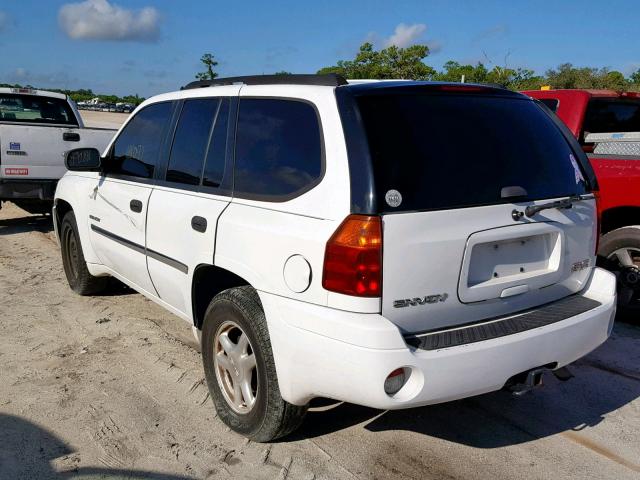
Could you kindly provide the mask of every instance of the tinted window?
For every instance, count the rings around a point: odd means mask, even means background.
[[[219,187],[222,181],[224,175],[227,140],[227,130],[229,118],[229,99],[223,99],[216,117],[214,129],[208,151],[205,166],[203,178],[203,186]]]
[[[631,132],[640,131],[640,101],[621,100],[609,99],[594,99],[589,102],[585,117],[583,130],[587,133]]]
[[[152,178],[164,140],[173,105],[169,102],[150,105],[143,109],[133,117],[123,130],[115,142],[112,157],[107,169],[108,173],[127,175],[143,178]]]
[[[212,126],[219,103],[219,99],[197,99],[185,101],[181,112],[172,147],[166,179],[168,181],[199,186],[204,157],[209,141]]]
[[[501,198],[503,187],[520,186],[528,193],[518,200],[551,198],[586,192],[586,185],[568,142],[546,113],[533,101],[502,97],[495,97],[470,94],[389,94],[358,98],[372,157],[378,202],[381,209],[388,211],[456,208],[480,205],[513,202],[513,198]],[[389,190],[398,190],[403,198],[399,208],[388,207],[384,197]]]
[[[55,124],[77,125],[77,120],[66,100],[61,99],[31,95],[0,94],[0,121],[21,123],[19,122],[32,123]]]
[[[551,111],[556,112],[559,105],[559,99],[546,98],[544,99],[539,99],[539,101],[548,107]]]
[[[240,103],[236,139],[236,155],[234,189],[237,193],[266,198],[290,196],[303,192],[315,184],[322,175],[322,152],[320,128],[316,111],[310,104],[298,101],[269,99],[241,99]]]

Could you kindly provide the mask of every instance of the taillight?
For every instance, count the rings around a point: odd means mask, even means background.
[[[597,214],[596,225],[596,235],[595,254],[598,255],[600,237],[601,235],[601,224],[602,226],[601,217],[600,192],[598,190],[594,190],[593,193],[595,199],[596,205]]]
[[[381,297],[382,261],[382,232],[380,216],[349,215],[342,223],[327,242],[325,254],[322,286],[327,290],[344,294],[363,297]]]

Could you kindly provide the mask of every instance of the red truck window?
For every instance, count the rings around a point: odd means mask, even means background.
[[[539,99],[539,101],[548,107],[551,111],[556,112],[558,108],[559,104],[559,100],[558,99],[550,98],[541,98],[543,99]]]
[[[640,101],[629,100],[625,99],[596,99],[590,101],[586,111],[583,128],[585,133],[635,132],[640,130]]]

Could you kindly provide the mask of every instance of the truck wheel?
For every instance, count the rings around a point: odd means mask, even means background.
[[[618,309],[618,318],[628,320],[635,320],[640,313],[640,227],[622,227],[607,233],[601,238],[598,254],[599,265],[614,273],[617,277]]]
[[[307,406],[295,406],[283,400],[280,393],[267,325],[257,292],[251,287],[245,286],[225,290],[214,298],[206,311],[202,331],[202,354],[205,374],[209,390],[220,419],[233,430],[257,442],[266,442],[289,434],[299,426],[307,412]]]
[[[60,229],[60,235],[61,251],[65,275],[72,290],[81,295],[90,295],[98,292],[102,290],[106,287],[108,281],[108,277],[96,277],[91,275],[87,268],[78,232],[76,220],[73,211],[69,211],[63,218]]]

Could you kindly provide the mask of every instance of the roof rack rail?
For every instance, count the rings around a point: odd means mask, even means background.
[[[183,90],[235,84],[256,85],[266,85],[287,84],[304,85],[327,86],[339,86],[348,84],[346,79],[339,75],[331,73],[332,74],[300,74],[266,75],[258,75],[218,78],[211,80],[200,80],[192,82],[181,88]]]

